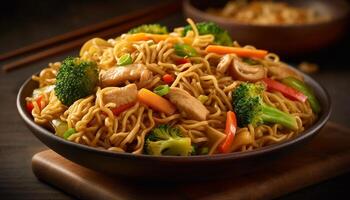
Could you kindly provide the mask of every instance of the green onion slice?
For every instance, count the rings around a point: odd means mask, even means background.
[[[55,130],[55,134],[63,138],[64,137],[64,133],[67,131],[68,127],[68,126],[67,122],[63,121],[59,119],[53,119],[51,122],[51,123]]]
[[[196,98],[203,104],[209,99],[208,96],[204,95],[200,95]]]
[[[130,54],[128,53],[123,55],[118,59],[117,65],[127,65],[132,64],[132,58]]]
[[[171,88],[167,85],[161,85],[159,86],[154,89],[154,93],[155,93],[160,96],[163,96],[169,93],[170,89]]]
[[[192,47],[190,45],[184,44],[176,44],[175,43],[174,48],[176,55],[183,57],[193,57],[198,55],[197,51]]]
[[[68,130],[64,132],[64,135],[63,135],[65,139],[67,139],[73,134],[76,132],[74,128],[69,128]]]

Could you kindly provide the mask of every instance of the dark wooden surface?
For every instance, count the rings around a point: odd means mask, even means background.
[[[156,193],[152,192],[155,183],[149,184],[149,181],[129,181],[111,177],[83,167],[72,162],[59,155],[51,150],[48,150],[37,153],[32,160],[32,168],[34,173],[38,178],[55,186],[72,195],[86,200],[105,199],[150,199],[157,200],[168,199],[169,195],[174,199],[190,199],[199,200],[204,197],[208,200],[215,200],[234,199],[247,200],[251,199],[262,200],[268,200],[274,198],[279,197],[305,187],[344,173],[350,171],[350,129],[346,129],[337,125],[329,122],[320,133],[310,142],[286,155],[282,155],[279,159],[274,159],[267,162],[260,162],[258,168],[252,167],[250,173],[244,175],[238,173],[229,179],[185,182],[177,183],[158,184],[156,187],[162,186],[162,190]]]
[[[0,103],[1,107],[0,116],[0,199],[71,199],[72,197],[51,186],[37,180],[31,170],[31,157],[36,153],[46,148],[30,132],[21,121],[15,106],[16,95],[21,84],[35,72],[46,66],[48,62],[58,61],[69,55],[78,55],[76,50],[29,65],[25,68],[17,70],[7,74],[0,72]],[[20,47],[24,45],[90,24],[95,23],[113,16],[126,13],[131,10],[156,3],[156,0],[148,1],[139,1],[133,0],[123,1],[104,1],[84,0],[65,1],[52,0],[48,1],[11,1],[10,5],[2,4],[0,8],[0,53]],[[300,58],[290,58],[286,60],[293,64],[305,60],[317,63],[321,68],[319,73],[312,75],[315,79],[325,86],[332,97],[333,105],[333,112],[330,120],[349,127],[350,105],[349,91],[350,87],[350,72],[349,51],[344,48],[349,47],[350,39],[348,37],[333,46]],[[346,195],[350,181],[350,173],[290,194],[281,198],[285,200],[308,199],[329,199]],[[172,27],[184,24],[183,15],[179,14],[169,16],[160,22]]]

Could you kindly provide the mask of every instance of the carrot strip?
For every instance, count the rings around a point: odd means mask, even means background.
[[[169,38],[171,39],[167,40],[171,43],[175,44],[180,43],[177,37],[170,36]],[[188,37],[183,37],[181,38],[185,44],[187,44],[191,45],[192,43],[192,39]]]
[[[144,41],[152,39],[148,37],[146,33],[137,33],[135,34],[128,35],[126,39],[131,42],[140,41]]]
[[[268,53],[269,52],[265,50],[251,49],[236,47],[231,47],[216,45],[210,45],[204,50],[208,53],[227,54],[233,53],[239,56],[244,57],[245,57],[264,58]]]
[[[138,92],[138,100],[142,103],[150,107],[155,110],[166,113],[166,114],[170,115],[176,112],[176,107],[170,102],[166,99],[154,93],[147,89],[143,88]]]
[[[157,43],[161,41],[165,40],[170,37],[169,35],[165,34],[147,34],[147,36],[151,38],[151,39]]]
[[[164,40],[168,39],[169,42],[174,44],[179,42],[177,38],[178,37],[171,36],[167,34],[157,34],[139,33],[135,33],[137,34],[132,34],[127,36],[127,40],[131,42],[140,41],[152,40],[156,42],[157,43]],[[192,40],[191,38],[187,37],[182,37],[183,42],[187,44],[191,44]]]

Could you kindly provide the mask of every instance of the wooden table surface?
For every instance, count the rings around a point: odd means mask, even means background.
[[[71,199],[73,198],[56,189],[37,180],[31,170],[31,157],[37,152],[47,148],[38,141],[25,126],[19,116],[15,105],[16,95],[21,84],[35,72],[46,66],[48,62],[59,61],[69,55],[77,55],[77,51],[72,51],[28,65],[24,68],[8,73],[0,72],[0,103],[1,107],[0,116],[0,199]],[[79,0],[67,1],[50,0],[45,2],[25,1],[12,1],[7,5],[2,5],[0,9],[0,53],[8,51],[39,40],[47,38],[93,23],[145,6],[158,2],[156,0],[148,1],[137,1],[133,0],[123,1],[107,1],[101,2],[92,0],[88,1]],[[332,98],[333,106],[332,121],[349,127],[350,103],[349,91],[350,87],[350,72],[349,51],[345,52],[344,47],[350,47],[349,33],[346,38],[329,48],[321,50],[317,53],[299,58],[290,58],[286,60],[291,63],[299,63],[304,60],[316,63],[320,66],[320,71],[312,76],[328,90]],[[329,199],[346,195],[350,181],[350,174],[344,175],[304,189],[280,198],[284,200],[309,199]],[[173,27],[184,24],[182,12],[168,17],[158,22]]]

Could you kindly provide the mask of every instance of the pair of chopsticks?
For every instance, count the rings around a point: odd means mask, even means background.
[[[3,70],[7,72],[40,60],[58,54],[71,50],[80,46],[88,40],[95,37],[108,38],[127,31],[131,28],[146,23],[150,23],[156,20],[158,20],[168,15],[179,11],[181,7],[181,1],[178,1],[149,7],[133,12],[104,21],[100,23],[89,26],[70,32],[45,40],[5,53],[0,56],[0,61],[3,61],[27,54],[34,53],[9,63],[3,65]]]

